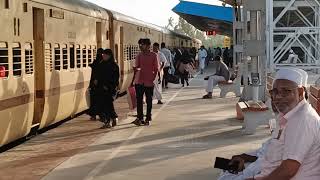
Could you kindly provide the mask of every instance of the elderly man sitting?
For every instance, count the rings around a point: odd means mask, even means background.
[[[320,118],[313,108],[305,100],[309,97],[305,91],[307,82],[307,73],[302,70],[294,68],[284,68],[277,71],[276,79],[270,92],[272,100],[273,109],[277,115],[278,124],[277,127],[272,136],[274,136],[264,146],[262,155],[258,155],[257,160],[237,175],[230,174],[226,173],[220,177],[220,180],[228,179],[233,180],[254,179],[261,180],[285,180],[289,179],[296,180],[316,180],[320,179],[320,169],[319,165],[320,159]],[[235,156],[232,160],[240,161],[240,165],[246,162],[246,156],[241,155],[242,160]],[[241,165],[238,169],[241,170]]]
[[[308,78],[303,77],[305,73],[301,70],[294,68],[283,68],[278,71],[275,80],[273,84],[273,88],[270,92],[273,106],[279,114],[279,126],[275,132],[276,136],[272,138],[261,161],[261,173],[258,175],[248,179],[265,180],[320,180],[320,118],[316,111],[311,106],[304,97],[305,90],[303,87],[303,80]]]

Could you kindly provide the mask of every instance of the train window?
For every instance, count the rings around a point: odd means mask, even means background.
[[[45,67],[46,71],[51,72],[53,69],[52,55],[52,51],[51,44],[47,43],[49,44],[45,44]]]
[[[8,56],[8,44],[3,42],[0,42],[0,78],[4,78],[8,77],[9,73],[9,69]]]
[[[151,30],[149,28],[149,34],[151,34]]]
[[[139,31],[139,29],[141,28],[137,27],[137,31]]]
[[[106,40],[109,40],[109,31],[107,31],[106,34]]]
[[[77,68],[81,68],[81,52],[80,45],[77,45],[76,50],[76,54],[77,64]]]
[[[33,52],[32,45],[31,43],[27,43],[26,45],[25,43],[25,73],[28,74],[33,74]],[[51,71],[52,69],[52,64],[51,51],[51,47],[49,43],[50,49],[50,61],[48,62],[51,62]],[[47,61],[47,57],[46,55],[46,59]]]
[[[70,63],[69,61],[70,65],[70,68],[73,69],[75,68],[75,49],[74,45],[70,45],[69,49],[70,51]]]
[[[61,69],[61,50],[59,44],[56,44],[54,48],[54,54],[55,52],[54,58],[55,56],[54,62],[55,70],[56,70],[60,71]]]
[[[62,53],[63,57],[63,69],[66,69],[64,70],[68,69],[68,54],[67,45],[64,44],[62,48],[62,51],[63,55]]]
[[[88,48],[88,64],[91,64],[92,62],[92,51],[91,46],[89,50]]]
[[[87,67],[87,50],[85,46],[82,51],[83,57],[83,67]]]
[[[130,45],[129,48],[129,56],[128,60],[132,60],[133,48],[134,47]]]
[[[12,51],[13,55],[13,75],[16,76],[21,76],[22,71],[21,68],[22,70],[21,61],[21,48],[20,43],[13,43],[13,47]]]
[[[24,12],[28,12],[28,4],[27,3],[23,3],[23,10]]]
[[[123,54],[124,60],[125,61],[129,60],[129,49],[130,49],[129,45],[125,45],[124,49],[122,50],[124,50]]]
[[[5,9],[9,9],[10,8],[9,4],[9,0],[5,0],[4,3],[5,1]]]

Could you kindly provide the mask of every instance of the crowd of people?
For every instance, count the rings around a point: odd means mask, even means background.
[[[135,88],[137,108],[137,119],[132,123],[136,125],[149,125],[152,118],[152,103],[155,98],[158,104],[163,104],[162,97],[162,91],[168,88],[168,83],[181,83],[182,87],[189,86],[189,78],[193,76],[197,69],[203,74],[205,68],[210,60],[216,60],[218,63],[216,74],[208,77],[207,95],[202,98],[212,98],[212,90],[217,83],[229,79],[228,68],[225,62],[230,62],[230,51],[227,47],[223,52],[220,48],[210,49],[207,50],[203,45],[200,49],[192,48],[175,48],[169,49],[163,41],[161,44],[154,42],[152,46],[150,39],[141,39],[138,41],[140,52],[136,57],[134,69],[135,75],[132,84]],[[119,83],[119,68],[116,63],[111,49],[98,49],[96,60],[90,65],[92,72],[89,89],[90,93],[90,108],[88,113],[94,121],[98,114],[100,121],[104,123],[103,128],[109,128],[116,126],[118,117],[114,107],[113,102],[117,94],[117,90]],[[147,105],[147,111],[146,118],[144,121],[143,108],[144,98]],[[226,56],[227,60],[222,60],[221,55]]]

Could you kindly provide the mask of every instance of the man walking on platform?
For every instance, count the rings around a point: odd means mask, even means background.
[[[149,125],[149,123],[152,119],[152,103],[153,97],[154,81],[157,75],[159,67],[157,58],[156,54],[150,51],[150,46],[151,44],[150,39],[139,39],[139,45],[141,52],[136,56],[135,63],[135,80],[134,80],[136,92],[137,104],[137,119],[134,121],[132,123],[138,126],[145,124],[145,125]],[[147,109],[146,121],[144,123],[143,116],[144,118],[143,111],[143,99],[144,93],[146,97]]]
[[[167,61],[166,62],[164,66],[163,73],[164,71],[164,75],[162,85],[163,88],[168,88],[168,80],[169,70],[172,65],[172,55],[170,50],[166,48],[166,46],[164,42],[162,42],[161,45],[161,50],[160,50],[164,55],[165,56]]]
[[[202,75],[204,72],[205,65],[207,54],[207,52],[204,46],[200,46],[202,47],[199,49],[198,55],[200,66],[200,70]]]
[[[162,94],[161,96],[162,90],[163,74],[163,70],[165,65],[167,62],[167,60],[165,56],[162,52],[159,51],[159,47],[160,48],[158,43],[154,43],[153,46],[153,52],[157,54],[157,56],[159,67],[159,72],[158,72],[155,80],[154,81],[154,95],[157,100],[158,100],[158,104],[163,104],[162,99]]]

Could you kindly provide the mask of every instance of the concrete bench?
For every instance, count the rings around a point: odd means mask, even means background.
[[[220,97],[222,98],[226,97],[227,93],[232,92],[238,97],[241,96],[241,83],[242,69],[242,65],[238,65],[240,66],[236,67],[235,74],[236,72],[236,77],[232,82],[231,80],[227,81],[222,81],[218,83],[218,87],[219,87],[221,91],[220,92]]]
[[[269,111],[269,108],[262,102],[258,102],[249,101],[245,102],[238,102],[237,105],[237,109],[238,107],[241,111],[243,118],[244,118],[243,131],[244,134],[254,134],[256,130],[257,127],[261,125],[269,125],[269,120],[273,118],[273,114]]]

